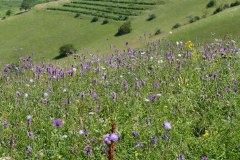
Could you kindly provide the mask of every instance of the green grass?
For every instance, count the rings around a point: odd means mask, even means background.
[[[144,35],[154,34],[158,28],[162,33],[156,36],[150,36],[152,40],[168,36],[172,26],[178,23],[185,26],[181,27],[173,32],[183,33],[183,39],[196,39],[197,34],[202,41],[206,39],[209,40],[209,36],[202,36],[205,35],[209,35],[215,28],[215,23],[220,26],[215,31],[221,33],[221,35],[228,33],[232,34],[236,32],[239,33],[237,29],[239,14],[239,7],[225,10],[218,15],[210,16],[217,7],[227,1],[216,1],[218,2],[216,6],[210,9],[206,9],[207,2],[203,0],[194,1],[190,0],[181,1],[175,0],[165,1],[165,4],[152,6],[151,10],[146,10],[139,16],[135,17],[131,17],[133,31],[130,34],[118,37],[115,37],[117,30],[123,22],[110,21],[110,23],[106,25],[101,25],[104,18],[100,18],[99,22],[95,23],[90,23],[93,16],[89,16],[81,14],[80,18],[74,18],[75,14],[71,13],[51,11],[44,9],[34,9],[27,13],[20,15],[10,17],[3,21],[0,21],[0,48],[0,53],[1,57],[0,64],[13,63],[16,59],[16,50],[23,49],[20,54],[28,55],[34,52],[36,60],[40,61],[44,57],[49,61],[58,55],[58,49],[61,45],[71,43],[75,45],[79,50],[79,52],[83,52],[87,48],[99,54],[111,53],[115,49],[109,50],[110,45],[115,46],[119,49],[126,49],[125,42],[128,41],[131,46],[137,48],[145,46],[145,40]],[[188,23],[191,17],[197,16],[202,17],[204,14],[208,17],[190,25]],[[155,14],[156,18],[151,21],[146,21],[146,20],[150,14]],[[231,12],[233,18],[229,18],[227,12]],[[179,39],[180,36],[176,36],[175,40]],[[201,34],[203,30],[207,31],[203,34]],[[232,0],[227,3],[233,2],[235,0]],[[224,18],[220,18],[222,14]],[[232,21],[229,19],[236,21],[236,23]],[[225,23],[222,25],[218,24]]]

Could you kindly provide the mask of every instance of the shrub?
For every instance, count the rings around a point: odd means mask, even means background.
[[[223,11],[223,7],[219,7],[212,13],[215,14],[216,14],[222,11]]]
[[[240,1],[237,1],[232,3],[231,2],[230,7],[234,7],[240,5]]]
[[[74,17],[75,18],[76,18],[80,17],[80,13],[76,13]]]
[[[161,32],[160,28],[159,30],[158,28],[155,33],[155,35],[159,35]]]
[[[207,4],[207,8],[210,8],[216,5],[216,0],[212,0]]]
[[[102,23],[102,25],[109,23],[110,22],[106,19],[104,19]]]
[[[189,23],[193,23],[201,19],[200,18],[199,16],[196,16],[194,17],[189,20]]]
[[[73,45],[74,44],[68,44],[61,46],[59,49],[59,54],[58,58],[62,58],[68,56],[69,54],[73,54],[77,51],[76,50]]]
[[[180,25],[182,24],[177,23],[172,27],[172,29],[176,29],[182,26]]]
[[[117,34],[116,32],[116,36],[119,36],[130,33],[132,30],[131,23],[132,22],[128,21],[126,22],[121,26],[119,28]]]
[[[151,14],[151,16],[150,14],[147,20],[148,21],[150,21],[156,18],[156,15],[155,14]]]
[[[6,18],[5,16],[0,19],[4,20],[6,19]]]
[[[10,11],[9,9],[5,14],[6,16],[10,16],[12,13],[11,9]]]
[[[97,22],[98,21],[98,17],[93,17],[91,21],[92,22]]]

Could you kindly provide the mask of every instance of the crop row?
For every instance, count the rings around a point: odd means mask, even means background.
[[[88,6],[77,5],[71,4],[66,4],[62,6],[64,6],[64,7],[79,8],[93,10],[103,12],[117,14],[129,16],[135,16],[139,15],[139,13],[135,13],[128,10],[129,11],[123,10],[114,10],[101,8],[97,8]]]
[[[49,10],[63,11],[75,13],[79,13],[82,14],[95,16],[104,18],[111,19],[118,21],[123,21],[127,19],[127,16],[123,16],[119,15],[118,16],[112,15],[105,15],[104,13],[100,14],[99,12],[88,11],[82,10],[77,9],[77,10],[72,8],[58,7],[54,7],[50,8],[46,8]]]
[[[115,0],[83,0],[86,1],[95,1],[108,2],[117,3],[132,4],[148,5],[156,5],[156,3],[155,2],[151,2],[137,1],[129,1]]]
[[[115,7],[123,9],[139,10],[145,10],[149,8],[145,6],[125,6],[114,3],[113,4],[99,3],[94,2],[82,1],[74,1],[70,3],[79,4],[93,5],[95,6],[110,7]]]

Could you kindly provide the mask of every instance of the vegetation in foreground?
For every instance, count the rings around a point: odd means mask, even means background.
[[[0,73],[0,124],[0,155],[17,159],[105,159],[109,143],[115,141],[115,159],[122,159],[202,159],[240,159],[239,133],[240,107],[239,82],[240,76],[239,55],[240,51],[235,41],[225,39],[198,46],[190,41],[184,42],[171,42],[166,46],[162,46],[162,41],[152,43],[147,49],[137,50],[129,49],[124,53],[117,50],[113,55],[105,59],[101,59],[96,55],[89,53],[74,55],[72,60],[64,67],[43,62],[40,66],[33,63],[30,57],[21,57],[16,65],[9,65]],[[116,133],[110,135],[111,121],[116,121]]]

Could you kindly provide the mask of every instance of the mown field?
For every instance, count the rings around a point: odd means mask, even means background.
[[[171,30],[175,36],[174,40],[188,39],[194,41],[199,34],[199,41],[211,40],[210,34],[216,32],[221,34],[221,36],[229,33],[235,36],[240,34],[238,29],[239,23],[239,6],[224,10],[220,14],[225,18],[218,18],[212,21],[215,17],[222,17],[217,15],[212,15],[215,9],[224,4],[229,4],[235,1],[233,0],[228,1],[218,0],[216,6],[206,9],[207,4],[206,0],[192,1],[188,0],[184,1],[178,1],[174,0],[168,1],[124,1],[124,3],[104,1],[72,1],[73,3],[62,0],[61,3],[50,3],[34,7],[31,11],[17,16],[12,16],[0,22],[0,49],[0,55],[4,55],[1,59],[0,64],[12,63],[16,61],[16,55],[31,55],[34,53],[35,60],[40,61],[43,57],[47,60],[51,60],[58,55],[58,50],[60,46],[70,43],[75,45],[80,53],[89,48],[94,52],[103,55],[111,52],[117,49],[125,49],[126,40],[134,48],[140,48],[146,45],[145,40],[156,40],[159,38],[167,38]],[[115,35],[118,29],[124,22],[126,17],[132,24],[132,32],[126,35],[117,37]],[[70,9],[72,12],[49,10],[51,8]],[[201,19],[194,23],[188,23],[192,18],[197,16]],[[148,22],[147,20],[151,14],[155,14],[156,18]],[[171,28],[178,23],[182,26],[176,30]],[[98,21],[94,23],[90,23],[94,16],[98,17]],[[106,18],[110,23],[101,25]],[[160,34],[154,35],[159,29]],[[228,17],[229,12],[231,12],[232,17]],[[76,18],[77,13],[81,14]],[[183,32],[185,34],[176,34],[179,33]],[[207,24],[211,24],[210,28]]]
[[[69,61],[59,65],[54,65],[44,61],[39,65],[32,61],[31,57],[20,57],[19,63],[7,66],[1,70],[0,79],[0,136],[0,156],[16,159],[106,159],[111,144],[115,143],[114,156],[116,160],[127,159],[131,160],[138,159],[144,160],[149,159],[227,159],[236,160],[240,159],[239,132],[240,108],[239,83],[240,75],[239,56],[240,50],[235,40],[223,38],[204,45],[195,44],[191,41],[174,43],[163,46],[164,41],[159,41],[151,44],[147,49],[133,50],[129,48],[127,52],[116,51],[112,56],[102,59],[98,55],[89,53],[81,54],[68,57]],[[111,127],[112,120],[116,124],[112,134]]]

